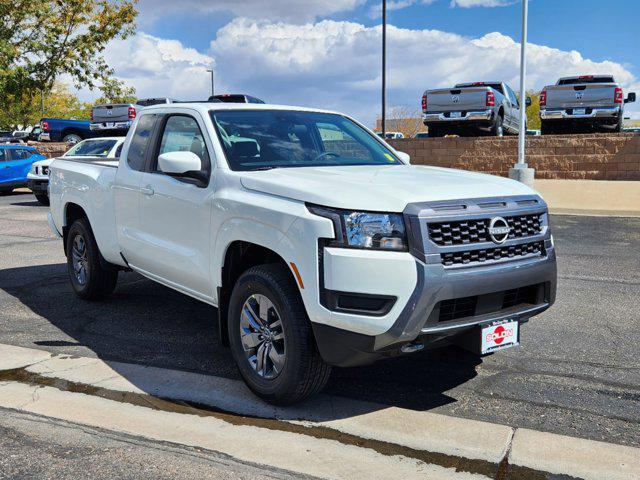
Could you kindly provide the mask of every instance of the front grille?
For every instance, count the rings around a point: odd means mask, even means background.
[[[488,230],[491,219],[488,218],[484,219],[476,219],[457,221],[428,223],[429,239],[439,246],[451,246],[487,242],[491,241]],[[504,217],[510,228],[509,239],[522,238],[539,234],[542,232],[541,214],[531,214],[518,216]]]
[[[484,249],[444,253],[441,254],[442,264],[446,266],[463,265],[478,262],[480,263],[488,261],[493,261],[505,259],[512,259],[534,255],[545,255],[544,241],[528,243]]]
[[[544,296],[544,284],[536,284],[510,290],[486,294],[446,300],[440,302],[436,307],[430,319],[434,322],[436,316],[438,322],[447,322],[489,313],[498,313],[503,310],[515,307],[527,305],[536,305],[545,301]]]

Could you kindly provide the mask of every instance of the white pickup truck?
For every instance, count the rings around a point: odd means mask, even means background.
[[[355,366],[441,344],[458,343],[482,355],[520,343],[520,326],[555,302],[556,263],[546,204],[537,193],[519,182],[489,175],[409,164],[409,156],[393,149],[371,131],[344,115],[320,110],[255,104],[194,103],[160,105],[142,109],[127,137],[118,165],[58,158],[50,169],[51,227],[63,239],[71,286],[81,299],[101,299],[114,291],[119,270],[131,269],[148,278],[217,307],[221,341],[229,345],[242,377],[256,394],[271,403],[286,404],[302,400],[323,388],[332,366]]]

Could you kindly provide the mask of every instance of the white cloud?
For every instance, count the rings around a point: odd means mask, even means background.
[[[174,0],[142,0],[139,5],[140,15],[141,20],[148,22],[172,13],[204,13],[227,12],[239,16],[257,19],[265,19],[298,22],[308,21],[340,12],[349,11],[365,3],[366,0],[228,0],[182,0],[178,2]]]
[[[219,30],[216,38],[211,44],[211,54],[216,60],[221,80],[235,90],[259,95],[269,102],[331,108],[352,114],[370,124],[374,119],[380,106],[380,27],[366,27],[358,23],[329,21],[299,25],[237,18]],[[388,104],[407,104],[419,108],[420,95],[425,89],[452,85],[457,82],[481,80],[503,80],[516,89],[518,82],[519,60],[519,44],[509,37],[496,32],[474,39],[436,30],[410,30],[388,26]],[[599,73],[611,73],[627,88],[640,83],[623,65],[611,61],[597,62],[583,58],[578,51],[565,51],[529,43],[528,54],[528,89],[538,89],[564,75]]]
[[[214,63],[213,58],[194,49],[185,47],[180,41],[157,38],[142,32],[124,40],[117,40],[112,42],[105,52],[107,63],[114,68],[117,77],[136,88],[138,97],[174,97],[180,99],[206,99],[210,93],[210,75],[207,71]],[[90,94],[84,92],[85,96],[95,97],[97,93]]]
[[[502,7],[512,5],[519,2],[516,0],[451,0],[450,5],[452,8],[455,7],[470,8],[475,7]]]
[[[387,11],[399,10],[418,4],[428,5],[433,3],[438,0],[389,0],[387,3]],[[375,19],[382,17],[381,7],[381,3],[377,3],[373,2],[375,3],[369,9],[369,17]]]

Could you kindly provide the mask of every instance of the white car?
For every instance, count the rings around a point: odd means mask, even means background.
[[[49,226],[64,242],[71,287],[81,299],[99,300],[113,293],[120,270],[128,269],[217,308],[220,341],[229,345],[243,379],[255,394],[276,405],[297,402],[319,391],[326,383],[332,366],[364,365],[383,358],[419,351],[427,346],[453,341],[482,355],[519,344],[522,325],[555,302],[556,263],[546,204],[539,195],[524,184],[500,177],[443,168],[409,165],[409,158],[345,115],[321,110],[256,104],[193,103],[160,105],[142,109],[127,136],[118,165],[71,161],[63,156],[51,163]]]
[[[108,158],[117,159],[121,152],[125,137],[102,137],[83,140],[77,143],[61,157],[82,161]],[[29,189],[33,192],[37,200],[44,205],[49,205],[48,185],[49,181],[49,167],[55,158],[50,158],[34,162],[27,176]]]

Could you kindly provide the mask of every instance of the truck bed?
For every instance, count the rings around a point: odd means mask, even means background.
[[[107,261],[119,265],[123,265],[116,237],[116,224],[114,202],[112,188],[117,170],[118,161],[114,159],[106,159],[102,156],[93,158],[73,159],[56,158],[50,166],[50,202],[53,219],[57,229],[61,232],[66,223],[62,206],[70,202],[83,206],[91,224],[100,252]]]

